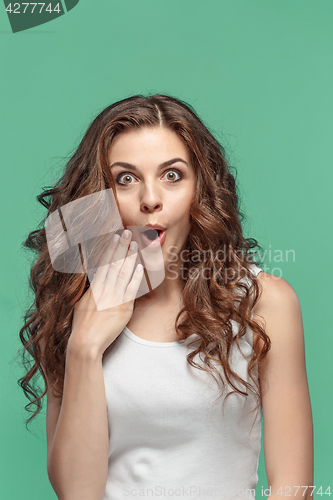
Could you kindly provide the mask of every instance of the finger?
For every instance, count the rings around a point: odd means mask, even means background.
[[[142,280],[144,274],[143,270],[143,266],[139,263],[133,274],[133,275],[132,279],[128,285],[123,297],[123,303],[125,303],[129,301],[135,300],[136,296]]]
[[[103,253],[100,260],[103,264],[99,265],[95,274],[90,284],[94,295],[95,299],[99,298],[99,297],[103,290],[105,283],[105,279],[107,275],[109,268],[110,263],[116,250],[120,238],[118,234],[115,233],[111,240],[111,241]]]
[[[134,271],[134,275],[138,273],[138,277],[133,277],[129,286],[128,284],[125,294],[121,293],[121,294],[114,289],[112,291],[112,284],[109,289],[105,288],[102,295],[100,300],[97,306],[98,310],[107,309],[122,305],[126,303],[130,306],[132,301],[136,298],[137,291],[140,285],[143,275],[143,270],[142,266],[140,265],[142,269],[140,272]],[[128,282],[132,272],[131,269],[125,281]],[[126,259],[136,258],[136,253]]]
[[[126,258],[126,255],[128,251],[128,245],[132,234],[130,230],[125,230],[119,240],[115,251],[112,256],[112,260],[108,266],[107,273],[104,280],[104,283],[100,285],[98,292],[95,294],[96,296],[95,300],[98,305],[107,303],[107,308],[116,305],[116,298],[114,294],[116,280]],[[118,302],[122,300],[122,296],[121,295],[120,300],[118,295]]]
[[[119,272],[125,260],[128,250],[129,242],[131,237],[131,233],[132,232],[128,231],[127,235],[125,230],[120,238],[116,249],[109,264],[107,274],[105,277],[105,284],[110,290],[110,285],[111,283],[113,288]]]
[[[134,268],[137,257],[136,249],[137,251],[137,243],[132,241],[131,245],[134,245],[134,249],[129,251],[128,255],[121,261],[117,261],[111,264],[107,277],[105,281],[105,285],[103,293],[110,295],[117,299],[117,303],[121,303],[125,291],[129,281]]]
[[[131,240],[132,236],[132,232],[129,230],[124,230],[122,234],[115,251],[110,260],[109,263],[110,264],[113,262],[123,261],[121,263],[121,266],[123,262],[128,250]]]
[[[127,251],[128,245],[127,241],[130,241],[131,236],[131,232],[129,230],[126,238],[126,230],[124,230],[120,238],[120,234],[115,234],[112,239],[111,244],[107,248],[104,253],[101,260],[102,260],[103,264],[97,268],[96,276],[96,281],[100,284],[104,284],[106,278],[108,273],[110,264],[115,261],[121,260],[125,256]]]
[[[118,300],[118,298],[122,299],[124,295],[126,289],[128,285],[133,272],[134,267],[137,260],[137,252],[138,246],[136,242],[132,240],[130,247],[130,251],[133,252],[132,255],[128,254],[124,261],[122,266],[119,271],[114,284],[113,294]]]
[[[99,262],[103,263],[97,267],[97,270],[94,276],[94,280],[99,282],[104,281],[108,270],[108,267],[112,259],[116,249],[118,245],[119,239],[120,238],[119,234],[115,233],[111,239],[111,240],[104,251],[101,257]]]

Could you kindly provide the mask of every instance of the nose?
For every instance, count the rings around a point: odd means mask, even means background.
[[[147,186],[142,186],[142,190],[140,203],[140,207],[141,211],[146,212],[159,211],[163,208],[163,203],[159,191],[156,186],[146,185]]]

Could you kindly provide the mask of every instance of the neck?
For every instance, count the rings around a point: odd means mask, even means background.
[[[150,292],[136,299],[135,303],[138,305],[140,304],[151,305],[161,303],[165,304],[168,303],[173,303],[179,300],[182,295],[182,292],[185,285],[185,281],[172,279],[170,277],[166,276],[161,284],[155,288]]]
[[[165,276],[162,282],[150,292],[136,299],[135,303],[147,305],[173,303],[178,302],[182,294],[185,284],[181,274],[181,263],[179,259],[176,261],[167,261],[165,264]]]

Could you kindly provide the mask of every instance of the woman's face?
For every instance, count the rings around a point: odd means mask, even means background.
[[[110,148],[109,162],[115,185],[120,208],[120,215],[125,226],[142,226],[158,224],[166,229],[165,238],[161,246],[165,265],[170,257],[169,252],[172,252],[171,262],[182,248],[190,231],[190,207],[195,195],[196,178],[187,147],[180,137],[172,130],[161,127],[145,128],[127,131],[115,137]]]

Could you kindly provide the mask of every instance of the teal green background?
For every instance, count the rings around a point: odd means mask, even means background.
[[[297,292],[302,307],[308,379],[313,413],[315,445],[315,486],[325,489],[332,484],[332,359],[333,339],[331,323],[332,279],[329,251],[332,246],[332,175],[333,2],[326,0],[217,0],[135,0],[90,2],[82,0],[72,11],[45,25],[13,34],[4,8],[0,9],[1,125],[1,210],[2,232],[1,259],[1,437],[1,460],[0,473],[1,497],[13,500],[56,499],[46,473],[45,398],[43,411],[27,433],[24,424],[26,399],[15,381],[24,373],[14,358],[21,345],[18,337],[23,315],[33,296],[28,292],[29,254],[20,248],[22,242],[37,225],[46,210],[35,200],[43,187],[53,184],[93,118],[109,104],[134,94],[167,93],[184,100],[193,106],[208,127],[226,147],[232,165],[236,167],[243,212],[247,215],[246,236],[257,238],[267,251],[266,271],[284,277]],[[262,443],[256,496],[262,499],[261,486],[267,485]],[[286,250],[295,250],[295,260],[286,261]],[[273,260],[277,250],[282,252],[282,262]]]

